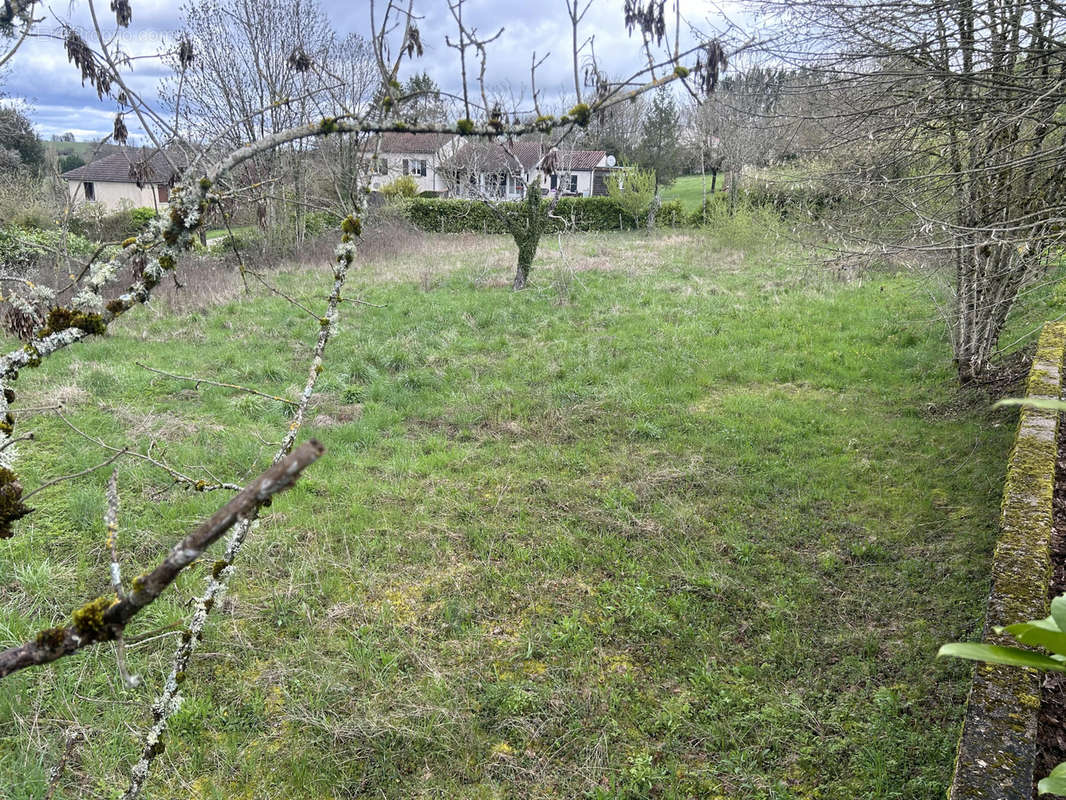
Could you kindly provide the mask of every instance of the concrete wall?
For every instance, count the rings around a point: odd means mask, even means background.
[[[992,562],[992,586],[985,619],[984,642],[1000,645],[1017,645],[1009,634],[995,634],[995,627],[1042,618],[1048,614],[1048,592],[1051,566],[1049,548],[1053,522],[1052,504],[1057,454],[1058,411],[1024,406],[1020,413],[1019,427],[1008,464],[999,537]],[[1035,766],[1037,722],[1041,701],[1040,676],[1030,670],[978,662],[976,666],[957,753],[956,768],[948,794],[949,800],[1031,800]],[[1061,371],[1066,340],[1066,324],[1046,324],[1039,342],[1030,373],[1026,396],[1035,399],[1059,399],[1062,395]]]

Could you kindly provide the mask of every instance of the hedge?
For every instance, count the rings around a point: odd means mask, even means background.
[[[151,220],[155,219],[157,215],[156,210],[148,207],[134,207],[97,215],[94,215],[89,208],[83,208],[70,219],[70,226],[73,231],[100,241],[119,241],[142,232]]]
[[[427,231],[453,233],[466,232],[507,233],[506,229],[492,209],[479,200],[414,198],[396,203],[403,216],[418,228]],[[559,199],[545,232],[550,233],[570,229],[582,231],[606,231],[629,230],[644,226],[646,214],[635,220],[612,199],[607,197],[565,197]],[[657,226],[668,227],[684,224],[685,214],[679,201],[671,201],[663,204],[657,214]],[[502,202],[497,207],[506,214],[519,211],[521,205],[516,202]]]
[[[741,190],[741,196],[752,206],[771,206],[785,217],[795,216],[818,217],[840,204],[843,199],[840,193],[822,181],[814,179],[798,180],[791,180],[755,178],[749,181]]]

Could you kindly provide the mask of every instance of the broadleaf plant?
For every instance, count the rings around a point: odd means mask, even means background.
[[[1017,647],[974,643],[951,643],[943,645],[938,652],[937,657],[947,656],[1017,667],[1024,667],[1053,672],[1066,672],[1066,594],[1052,599],[1050,617],[994,628],[997,634],[1007,633],[1024,645],[1041,647],[1049,651],[1050,656]],[[1047,777],[1038,782],[1038,793],[1066,795],[1066,761],[1055,767]]]

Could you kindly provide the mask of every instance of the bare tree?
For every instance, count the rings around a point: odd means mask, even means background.
[[[962,383],[984,379],[997,348],[1000,333],[1020,292],[1045,277],[1050,258],[1063,241],[1066,204],[1066,16],[1057,0],[1009,0],[1003,3],[973,4],[964,0],[898,0],[877,4],[808,1],[764,6],[791,35],[781,40],[780,56],[804,71],[806,91],[819,94],[841,156],[852,164],[839,175],[851,183],[852,195],[876,211],[881,224],[876,244],[921,250],[950,263],[954,276],[954,300],[950,315],[955,362]]]
[[[188,66],[163,83],[161,91],[183,134],[214,149],[228,151],[304,121],[321,111],[319,100],[326,85],[341,86],[341,79],[328,79],[316,65],[329,65],[335,51],[332,26],[315,0],[193,0],[183,7],[184,29],[179,38],[197,55]],[[259,223],[266,230],[279,224],[279,186],[292,186],[297,213],[305,201],[304,152],[291,142],[256,155],[234,177],[250,187],[259,207]]]
[[[594,114],[676,79],[700,90],[714,89],[725,60],[721,44],[713,41],[682,53],[675,35],[672,49],[666,31],[665,1],[642,6],[625,2],[626,22],[641,38],[641,64],[621,86],[598,81],[593,92],[558,117],[540,113],[534,56],[530,90],[535,108],[507,118],[489,98],[484,79],[490,46],[499,34],[482,35],[463,26],[461,0],[449,0],[459,31],[457,44],[464,116],[453,123],[404,120],[400,68],[424,52],[413,0],[370,4],[374,33],[370,42],[376,88],[367,102],[363,90],[345,86],[329,47],[333,35],[327,20],[303,0],[203,2],[190,7],[189,30],[163,57],[175,68],[166,113],[135,93],[127,80],[131,60],[122,48],[122,32],[136,11],[127,0],[111,2],[116,31],[108,33],[90,0],[96,38],[91,44],[73,26],[61,21],[59,31],[70,60],[96,92],[116,104],[115,139],[126,140],[125,117],[136,119],[166,159],[174,155],[165,145],[183,149],[181,177],[170,193],[168,213],[110,254],[101,249],[63,286],[25,288],[9,302],[31,302],[48,311],[33,328],[29,343],[0,358],[0,536],[16,535],[19,521],[32,511],[17,470],[17,445],[31,440],[16,430],[9,412],[19,371],[91,336],[102,335],[115,320],[151,298],[162,279],[179,271],[181,261],[211,210],[240,200],[241,180],[273,178],[272,153],[288,153],[297,167],[317,143],[347,136],[368,143],[379,133],[416,130],[502,141],[505,151],[529,133],[561,137],[587,125]],[[126,588],[120,574],[113,535],[118,525],[117,489],[111,492],[106,513],[113,592],[76,609],[69,625],[46,628],[30,641],[0,655],[0,677],[13,670],[73,655],[86,645],[122,636],[133,616],[162,593],[180,571],[228,529],[225,550],[207,582],[153,709],[153,724],[146,734],[141,757],[133,767],[126,800],[139,796],[181,697],[181,679],[218,594],[224,589],[259,510],[273,493],[287,487],[320,450],[310,443],[294,450],[306,409],[324,365],[324,350],[337,328],[346,274],[355,259],[361,220],[353,213],[343,221],[324,313],[289,300],[313,321],[318,333],[300,397],[284,399],[294,410],[270,469]],[[524,215],[517,216],[511,229],[519,250],[516,289],[523,285],[552,201],[545,203],[536,180],[525,186]],[[73,432],[109,452],[98,469],[120,458],[137,458],[196,490],[235,491],[235,482],[187,476],[151,452],[133,453],[81,432],[68,421]],[[339,195],[344,203],[359,195],[359,168]],[[541,158],[539,171],[549,175],[557,166]]]
[[[780,90],[784,75],[780,70],[754,65],[736,68],[727,76],[713,96],[699,106],[694,116],[702,163],[712,171],[712,190],[719,170],[727,170],[729,175],[729,206],[731,213],[735,210],[741,174],[746,167],[766,165],[774,160],[776,150],[788,137],[788,119],[779,112]],[[706,205],[706,190],[703,198]]]

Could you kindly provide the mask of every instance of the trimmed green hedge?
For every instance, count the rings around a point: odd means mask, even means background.
[[[414,198],[396,204],[406,218],[421,230],[451,233],[467,232],[506,233],[506,229],[491,208],[479,200]],[[635,220],[612,199],[607,197],[587,197],[569,198],[565,197],[559,199],[545,232],[550,233],[568,229],[583,231],[606,231],[631,230],[644,226],[645,216]],[[657,226],[662,227],[675,227],[685,223],[685,214],[679,201],[671,201],[662,205],[657,215]],[[517,211],[521,204],[514,202],[504,202],[498,205],[504,213]]]

